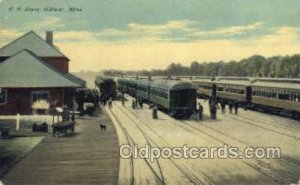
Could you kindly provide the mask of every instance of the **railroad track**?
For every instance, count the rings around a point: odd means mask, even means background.
[[[248,118],[244,116],[239,115],[237,116],[224,115],[222,116],[227,117],[233,119],[234,119],[242,123],[246,124],[259,128],[278,134],[282,135],[298,140],[300,140],[300,137],[295,136],[280,132],[261,126],[247,120],[243,120],[244,117],[244,119],[248,119],[255,122],[259,122],[263,124],[272,126],[277,128],[281,128],[298,133],[298,132],[293,130],[286,127],[275,126],[275,125],[263,123],[264,122],[253,120],[255,119]],[[288,156],[282,156],[281,154],[281,160],[294,166],[299,169],[300,169],[300,162],[297,160]],[[237,140],[245,145],[253,147],[249,144],[238,139],[228,135],[223,132],[223,133],[220,131],[211,127],[206,126],[208,128],[213,129],[218,132],[224,135],[226,135],[231,138]],[[241,116],[242,118],[240,118]],[[202,125],[204,126],[206,125]]]
[[[292,128],[276,125],[270,124],[257,120],[247,117],[247,116],[240,115],[238,116],[244,119],[259,123],[265,125],[266,125],[277,128],[283,129],[288,131],[295,132],[297,134],[299,134],[300,130],[290,129]],[[300,137],[298,137],[299,138],[300,140]]]
[[[189,169],[183,165],[170,158],[168,160],[191,182],[196,185],[203,184],[213,185],[214,184],[212,179],[211,179],[207,176],[203,174],[202,175],[205,180],[205,182],[204,182],[201,180],[195,175],[191,173]],[[158,147],[160,148],[158,144],[152,139],[148,136],[146,134],[134,119],[131,118],[120,106],[115,104],[123,114],[128,116],[128,118],[132,121],[142,134],[150,145],[152,143],[153,146]],[[129,113],[137,119],[141,124],[141,121],[132,111],[128,110]],[[168,146],[172,146],[164,139],[163,139],[166,145]],[[149,125],[143,124],[144,125],[152,131],[154,130],[148,126]],[[161,137],[155,131],[153,132],[159,137]]]
[[[155,177],[156,179],[157,184],[161,185],[165,185],[166,184],[164,178],[159,164],[157,160],[157,165],[158,164],[160,171],[160,175],[155,171],[151,164],[147,159],[143,158],[143,160],[145,163],[149,168]],[[136,143],[132,137],[127,131],[125,127],[124,127],[122,123],[118,118],[113,111],[110,111],[111,113],[114,117],[116,121],[121,129],[123,133],[126,137],[126,139],[127,143],[131,145],[132,149]],[[134,167],[133,162],[134,160],[132,155],[131,157],[131,175],[132,173],[131,178],[130,185],[134,185],[135,184],[134,177]],[[158,159],[154,159],[156,160]]]
[[[293,178],[288,174],[287,173],[285,177],[279,177],[282,176],[280,173],[276,174],[273,173],[277,171],[277,169],[272,167],[267,163],[261,160],[259,160],[255,158],[254,157],[255,163],[252,163],[248,161],[245,160],[247,159],[241,159],[242,162],[254,169],[262,174],[271,178],[275,180],[275,182],[280,183],[289,184],[295,181],[295,179],[291,179]],[[201,133],[202,134],[206,135],[223,144],[224,145],[231,146],[233,146],[228,143],[202,130],[197,127],[193,126],[189,123],[185,121],[180,121],[185,124],[184,125],[189,127],[193,130],[195,130]],[[249,147],[253,147],[246,143],[241,140],[228,135],[216,129],[210,127],[206,125],[202,125],[200,126],[205,127],[225,136],[233,140],[235,140]],[[245,153],[241,151],[238,152],[242,153],[245,157]],[[293,163],[293,165],[296,165],[298,169],[299,167],[298,165]],[[180,127],[184,127],[183,125],[179,125]],[[293,173],[298,173],[296,172],[295,172]]]
[[[290,175],[290,173],[282,173],[282,171],[278,171],[278,169],[274,168],[264,161],[256,159],[253,159],[256,161],[251,161],[251,162],[243,158],[242,162],[262,174],[268,177],[273,179],[276,183],[281,184],[289,184],[295,181],[295,175]],[[183,121],[185,124],[192,128],[193,131],[196,130],[201,133],[210,137],[223,144],[230,146],[231,145],[218,138],[199,129],[199,128],[192,126],[188,123]],[[216,132],[222,135],[231,139],[231,140],[235,140],[243,144],[243,145],[250,146],[249,144],[237,138],[235,138],[218,130],[205,125],[201,125],[209,129],[211,129]],[[282,160],[294,166],[299,169],[299,165],[292,161],[287,157],[288,158],[282,158]],[[135,118],[139,120],[139,118],[131,111],[129,111]],[[179,125],[181,128],[188,131],[188,129],[181,125]],[[146,126],[150,129],[154,130],[148,126],[149,125],[143,124]],[[282,165],[272,163],[275,165],[280,166]],[[242,153],[244,152],[240,151],[238,151]],[[296,173],[298,172],[293,172]]]
[[[254,148],[256,147],[242,140],[235,137],[229,135],[219,130],[212,127],[210,127],[206,125],[201,125],[203,126],[210,129],[223,135],[233,140],[236,140],[241,143],[248,147],[250,147]],[[295,159],[290,159],[289,157],[283,156],[281,154],[281,160],[285,161],[286,162],[290,164],[288,165],[293,165],[300,170],[300,164],[299,162],[295,162],[294,163]]]
[[[237,120],[245,124],[251,125],[265,130],[278,134],[282,135],[298,140],[300,140],[300,137],[299,137],[292,135],[291,135],[281,132],[268,128],[264,127],[260,125],[258,125],[252,122],[246,120],[244,120],[248,118],[237,118],[237,116],[233,116],[223,115],[225,117],[229,117],[229,118]],[[253,121],[255,121],[254,119]],[[268,125],[270,125],[269,123]]]
[[[278,128],[290,131],[291,132],[296,132],[294,133],[299,134],[299,131],[296,131],[287,127],[281,126],[270,124],[260,121],[253,119],[239,114],[238,117],[240,118],[237,118],[237,116],[234,116],[229,114],[227,115],[222,115],[225,117],[231,118],[239,121],[245,124],[252,125],[252,126],[260,128],[268,131],[271,132],[282,135],[295,139],[300,140],[300,137],[292,135],[291,135],[281,132],[268,128],[265,127],[257,124],[255,124],[255,122],[268,126],[276,128]],[[205,106],[207,110],[209,109],[205,103]],[[204,103],[201,102],[203,106]]]
[[[289,163],[289,165],[293,165],[300,170],[300,162],[295,159],[292,158],[287,156],[282,156],[281,154],[281,160],[287,163]],[[227,136],[228,137],[232,138],[233,139],[237,140],[242,143],[248,146],[253,147],[255,147],[239,139],[233,137],[226,134],[225,133],[213,128],[206,126],[208,128],[215,130],[215,131]],[[227,116],[233,119],[235,119],[241,122],[244,122],[246,124],[250,124],[252,125],[250,122],[248,123],[246,123],[246,121],[236,118],[238,117],[232,116]],[[258,126],[256,127],[262,128],[258,125],[254,124],[253,125],[253,126]],[[299,137],[294,137],[290,136],[294,139],[300,140],[296,138],[298,138]],[[227,117],[226,115],[223,116]],[[276,131],[275,133],[277,133]]]

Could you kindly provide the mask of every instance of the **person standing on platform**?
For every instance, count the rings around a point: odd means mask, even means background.
[[[217,115],[216,117],[217,111],[217,106],[214,102],[212,105],[212,119],[217,119]]]
[[[226,105],[224,101],[225,100],[221,100],[221,104],[220,102],[221,106],[222,115],[223,114],[225,114],[225,111]]]
[[[111,110],[112,107],[112,99],[110,98],[108,102],[108,105]]]
[[[210,118],[213,119],[213,105],[211,101],[209,101],[209,106],[210,114]]]
[[[153,114],[152,112],[153,119],[158,119],[158,110],[157,106],[154,106],[153,109]]]
[[[203,118],[203,107],[200,102],[199,104],[198,102],[198,108],[199,120],[201,120],[202,122]]]
[[[234,105],[235,112],[236,116],[238,113],[238,109],[239,105],[238,102],[235,102]]]
[[[230,114],[232,114],[233,104],[232,102],[229,102],[229,110]]]
[[[139,110],[139,101],[140,101],[138,97],[136,101],[135,100],[136,106],[135,104],[137,110],[138,108]]]
[[[143,108],[143,102],[144,101],[140,100],[140,104],[139,105],[142,110]]]
[[[124,108],[125,104],[125,99],[123,95],[121,101],[122,101],[122,105]]]
[[[135,100],[132,100],[132,109],[135,109]]]

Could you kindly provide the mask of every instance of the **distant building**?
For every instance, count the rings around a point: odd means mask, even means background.
[[[0,49],[0,115],[25,114],[32,114],[35,110],[44,109],[48,107],[66,106],[72,106],[74,93],[77,88],[85,87],[86,82],[69,73],[69,59],[56,48],[53,43],[53,32],[46,32],[46,40],[43,39],[33,31],[31,31]]]

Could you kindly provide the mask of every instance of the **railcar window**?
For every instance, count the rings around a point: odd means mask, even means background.
[[[234,86],[231,86],[222,88],[224,90],[221,90],[229,93],[241,94],[245,94],[245,89],[242,87]]]
[[[224,88],[223,87],[219,87],[218,90],[219,91],[224,91]]]
[[[147,88],[140,86],[139,85],[138,90],[142,91],[147,92]]]
[[[284,91],[281,91],[278,96],[278,99],[285,100],[290,100],[290,96],[288,92]]]
[[[153,94],[162,98],[163,98],[167,99],[168,97],[168,92],[167,94],[166,90],[155,88],[157,89],[152,89],[150,90],[151,94]]]
[[[199,87],[204,89],[211,90],[212,89],[211,84],[205,84],[199,83],[198,85]]]

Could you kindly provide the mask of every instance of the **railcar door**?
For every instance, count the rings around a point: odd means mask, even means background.
[[[217,86],[214,82],[212,85],[212,98],[215,99],[216,99],[217,95],[217,91],[216,93],[217,89]]]
[[[247,102],[251,102],[252,100],[252,87],[248,86],[246,88],[246,100]]]

